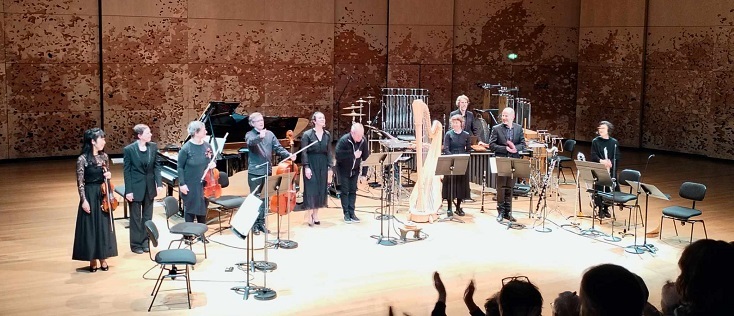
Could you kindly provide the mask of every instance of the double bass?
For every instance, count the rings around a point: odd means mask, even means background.
[[[296,198],[295,179],[298,179],[299,175],[299,168],[295,162],[289,159],[285,159],[273,168],[272,175],[276,175],[293,173],[293,175],[286,187],[285,192],[275,195],[270,198],[270,212],[280,215],[285,215],[293,210],[296,204]],[[292,130],[288,130],[286,137],[290,145],[291,151],[294,145],[294,134]]]

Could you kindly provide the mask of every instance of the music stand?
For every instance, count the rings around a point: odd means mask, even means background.
[[[447,211],[447,217],[439,220],[439,222],[448,221],[454,221],[464,223],[464,221],[453,216],[452,208],[454,185],[454,175],[465,175],[466,173],[470,157],[470,154],[454,154],[452,155],[443,155],[438,157],[436,166],[435,175],[444,175],[444,182],[447,176],[451,178],[447,179],[450,181],[449,186],[449,195],[447,201],[448,206]]]
[[[648,223],[648,206],[649,197],[652,196],[656,198],[668,201],[670,200],[670,195],[664,193],[655,186],[654,185],[628,180],[627,182],[636,192],[645,193],[645,218],[644,223]],[[642,245],[637,245],[637,225],[635,225],[635,244],[626,248],[628,252],[639,254],[647,251],[654,254],[657,250],[655,246],[646,242],[647,234],[644,234],[643,243]]]
[[[593,191],[595,195],[600,193],[596,189],[597,185],[607,187],[611,187],[613,183],[611,176],[605,166],[601,163],[575,160],[575,162],[579,176],[579,181],[582,180],[588,183],[592,183]],[[611,235],[607,235],[596,229],[595,228],[595,221],[597,212],[592,211],[592,227],[589,229],[580,231],[582,235],[595,235],[593,236],[604,235],[610,241],[616,242],[622,240],[618,237],[614,236],[614,219],[612,219],[612,231]]]
[[[531,161],[519,158],[501,157],[496,157],[497,176],[508,177],[512,179],[523,178],[529,178],[531,171],[530,162]],[[514,186],[516,181],[512,181],[510,187],[504,187],[500,188],[509,192],[510,213],[512,211],[512,207],[514,195]],[[519,224],[515,224],[508,220],[507,223],[507,229],[512,228],[521,228],[525,225]]]
[[[290,182],[296,174],[292,172],[271,176],[266,179],[267,196],[271,197],[275,196],[279,196],[279,194],[290,194],[289,191]],[[281,227],[280,215],[276,210],[276,215],[279,217],[277,223],[276,236],[277,236],[275,241],[270,243],[273,248],[293,249],[298,247],[298,243],[288,239],[280,239]],[[269,212],[270,205],[269,200],[265,202],[267,208],[264,212]],[[279,209],[284,206],[278,205]],[[290,233],[288,230],[288,238]],[[289,207],[285,205],[286,209]],[[267,239],[267,233],[266,235],[266,241]]]
[[[384,185],[381,194],[380,214],[377,218],[380,222],[380,235],[372,235],[371,238],[377,239],[377,243],[381,245],[388,246],[397,245],[397,238],[393,237],[390,237],[390,219],[394,219],[393,210],[394,205],[393,201],[385,205],[386,200],[384,196],[386,190],[388,196],[390,196],[395,185],[394,177],[393,176],[389,183],[387,177],[390,177],[390,173],[384,173],[384,166],[386,161],[394,165],[401,156],[403,152],[389,152],[376,155],[380,164],[382,165],[383,171],[383,181]],[[384,220],[387,220],[387,236],[384,235],[385,227]],[[384,210],[387,206],[388,211],[386,215]],[[395,168],[393,167],[391,172],[396,172]],[[371,155],[368,160],[373,156]]]
[[[231,223],[231,230],[236,237],[247,241],[246,259],[247,261],[243,263],[238,263],[235,265],[246,265],[246,286],[234,286],[230,289],[238,293],[242,292],[244,300],[248,299],[250,294],[253,293],[256,300],[270,300],[275,298],[278,294],[273,290],[266,287],[267,278],[265,273],[263,278],[264,282],[263,287],[250,284],[250,272],[256,269],[266,273],[269,270],[258,267],[257,263],[253,261],[254,255],[254,241],[252,228],[259,215],[259,211],[262,201],[253,194],[250,194],[245,200],[236,213],[232,216]],[[242,234],[246,231],[247,235]]]

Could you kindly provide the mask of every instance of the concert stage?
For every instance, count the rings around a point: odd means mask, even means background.
[[[480,213],[481,197],[474,193],[475,202],[465,203],[464,223],[449,222],[419,224],[427,239],[388,247],[379,245],[369,236],[380,234],[379,220],[380,191],[363,185],[357,203],[361,223],[347,224],[343,222],[338,199],[329,198],[329,208],[321,211],[321,226],[307,227],[302,212],[292,212],[290,219],[290,239],[299,243],[298,249],[268,249],[268,260],[277,263],[279,269],[267,274],[267,286],[278,292],[273,301],[245,300],[229,288],[245,284],[245,272],[235,268],[231,273],[224,270],[245,259],[245,242],[228,231],[211,236],[206,260],[200,243],[193,246],[199,262],[192,272],[192,310],[187,309],[185,285],[181,279],[165,281],[151,313],[161,315],[387,315],[388,306],[394,306],[398,314],[429,315],[437,297],[432,280],[432,271],[440,271],[448,292],[448,315],[465,315],[467,311],[462,300],[463,290],[472,278],[476,281],[475,301],[480,305],[501,286],[501,279],[506,276],[525,275],[538,286],[544,298],[543,316],[552,314],[550,304],[560,291],[577,289],[583,271],[592,265],[609,262],[622,265],[643,277],[650,291],[650,302],[659,307],[661,286],[678,275],[677,259],[688,241],[689,226],[679,227],[680,236],[676,238],[670,221],[666,221],[662,239],[648,238],[658,249],[657,253],[629,254],[623,248],[634,243],[633,237],[627,236],[615,243],[579,235],[577,228],[560,228],[574,212],[575,190],[574,185],[562,185],[560,190],[565,200],[556,204],[554,196],[549,198],[548,233],[536,232],[526,212],[530,206],[526,198],[515,200],[513,214],[527,229],[508,229],[495,221],[496,213],[490,194],[485,197],[485,213]],[[74,159],[0,163],[1,191],[0,212],[4,219],[0,235],[0,277],[3,281],[3,295],[0,299],[3,312],[12,315],[32,315],[46,313],[61,315],[99,314],[145,314],[151,299],[150,294],[159,271],[146,254],[138,255],[129,251],[127,220],[116,221],[119,256],[109,259],[110,271],[85,272],[89,262],[71,261],[71,253],[78,199],[74,174]],[[650,165],[644,182],[655,184],[674,198],[671,202],[650,201],[650,228],[658,226],[661,207],[685,202],[677,196],[678,185],[687,180],[705,183],[709,190],[704,201],[697,204],[703,212],[710,238],[732,240],[734,236],[730,190],[734,168],[732,163],[685,156],[659,154]],[[626,151],[622,168],[642,169],[647,155]],[[233,176],[225,194],[245,194],[246,171]],[[165,246],[171,238],[166,229],[163,207],[155,206],[154,217],[162,236],[161,245]],[[113,184],[122,184],[122,167],[116,164],[113,168]],[[625,212],[617,212],[616,237],[627,217]],[[251,273],[252,284],[263,285],[263,273]],[[582,194],[582,212],[590,216],[588,196]],[[398,220],[405,220],[407,211],[404,203],[397,214]],[[609,220],[605,219],[599,230],[610,234]],[[697,224],[694,239],[703,238],[703,229]],[[590,219],[579,219],[582,229],[591,227]],[[275,231],[275,215],[268,218],[270,230]],[[255,247],[262,247],[264,238],[255,236]],[[256,250],[254,259],[262,261],[263,251]],[[638,237],[641,241],[647,228],[639,227]],[[680,166],[699,165],[695,171]],[[115,217],[123,215],[121,205]],[[219,226],[212,222],[210,232]],[[287,228],[286,216],[281,224]]]

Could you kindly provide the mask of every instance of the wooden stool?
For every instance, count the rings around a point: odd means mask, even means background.
[[[408,241],[407,240],[406,236],[408,232],[413,232],[414,234],[413,238],[417,239],[421,239],[420,236],[421,228],[415,227],[399,227],[400,232],[401,240],[406,241]]]

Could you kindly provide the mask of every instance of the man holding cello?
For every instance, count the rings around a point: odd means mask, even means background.
[[[256,194],[259,196],[263,189],[265,177],[271,175],[272,163],[270,160],[273,152],[277,153],[282,159],[288,158],[295,161],[296,155],[291,153],[281,146],[275,135],[270,131],[265,129],[263,115],[257,112],[250,114],[248,120],[253,129],[246,134],[245,138],[249,152],[248,161],[248,183],[252,194]],[[262,232],[266,234],[267,230],[264,224],[265,209],[263,203],[259,210],[260,214],[253,228],[256,234]],[[253,192],[258,186],[260,187],[257,192]]]

